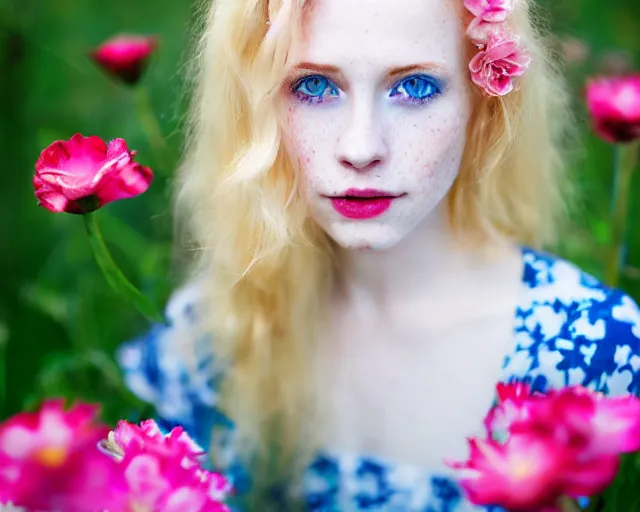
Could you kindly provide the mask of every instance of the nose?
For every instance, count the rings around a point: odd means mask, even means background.
[[[370,171],[379,167],[387,157],[387,149],[381,124],[373,106],[360,104],[361,105],[353,105],[347,125],[338,142],[336,156],[341,165],[347,169],[362,172]]]

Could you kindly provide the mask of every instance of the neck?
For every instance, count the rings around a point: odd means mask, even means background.
[[[447,224],[445,213],[442,207],[432,213],[408,236],[395,246],[385,251],[365,251],[339,250],[339,256],[338,293],[348,300],[374,302],[380,306],[415,299],[450,295],[458,289],[461,293],[485,271],[488,263],[484,252],[461,247],[456,241]],[[504,254],[505,246],[497,254]]]

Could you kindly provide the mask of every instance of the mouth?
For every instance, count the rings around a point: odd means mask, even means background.
[[[406,194],[396,194],[384,191],[373,189],[349,189],[342,194],[337,196],[328,196],[334,209],[340,214],[347,218],[360,220],[372,218],[380,216],[390,208],[394,200],[404,196]]]

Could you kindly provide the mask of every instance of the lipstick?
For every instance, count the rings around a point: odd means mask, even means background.
[[[349,189],[339,196],[330,197],[333,208],[339,213],[347,218],[360,220],[374,218],[381,215],[389,209],[393,201],[402,196],[375,189]]]

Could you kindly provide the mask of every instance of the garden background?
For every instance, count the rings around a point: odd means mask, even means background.
[[[112,354],[118,344],[144,332],[149,323],[112,293],[96,265],[80,217],[51,213],[36,206],[31,181],[38,153],[56,139],[69,139],[74,133],[95,134],[106,140],[122,136],[139,154],[138,161],[153,168],[157,177],[150,190],[140,197],[111,204],[98,213],[104,233],[115,258],[134,283],[161,305],[178,279],[172,263],[171,177],[181,148],[181,122],[186,102],[182,84],[197,2],[168,0],[113,0],[106,2],[79,0],[0,0],[0,262],[0,420],[48,396],[65,396],[103,403],[105,418],[111,422],[143,407],[124,388]],[[584,104],[584,85],[589,76],[637,70],[640,63],[640,3],[636,0],[541,0],[567,62],[566,71],[575,94],[574,108],[581,127],[581,140],[572,171],[581,193],[572,228],[565,233],[557,252],[600,278],[603,274],[603,258],[610,235],[610,201],[613,187],[612,148],[591,133]],[[121,32],[156,35],[160,44],[143,79],[143,88],[134,90],[107,78],[87,57],[87,52],[105,40]],[[636,171],[632,185],[624,271],[620,286],[640,301],[640,231],[635,220],[640,218],[640,177]],[[154,140],[150,109],[155,113],[167,147]]]

